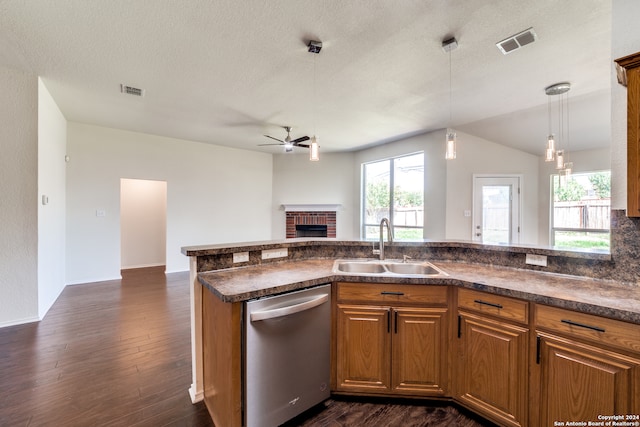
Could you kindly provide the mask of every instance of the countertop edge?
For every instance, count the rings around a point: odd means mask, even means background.
[[[223,281],[226,274],[241,271],[248,272],[261,266],[248,266],[208,272],[202,272],[197,274],[198,282],[224,302],[233,303],[289,292],[328,283],[341,282],[388,283],[420,285],[451,285],[520,299],[535,303],[553,306],[637,324],[640,324],[640,312],[631,311],[598,303],[592,303],[505,287],[499,285],[500,278],[490,277],[484,272],[483,280],[475,280],[462,277],[454,271],[447,271],[452,269],[453,263],[436,264],[450,275],[431,278],[395,277],[365,276],[345,274],[336,274],[325,267],[308,275],[289,280],[283,279],[276,284],[262,288],[257,288],[235,293],[221,292],[216,286],[216,275]],[[506,270],[516,274],[531,274],[542,277],[547,276],[556,281],[569,281],[573,284],[591,282],[605,287],[614,285],[605,281],[572,276],[565,277],[557,274],[533,272],[505,267],[486,267],[487,271],[502,271]],[[277,269],[277,265],[269,264],[271,269]],[[325,263],[334,262],[325,259]],[[290,272],[292,268],[286,268]]]

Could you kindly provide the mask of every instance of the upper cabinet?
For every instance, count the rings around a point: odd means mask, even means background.
[[[640,52],[615,60],[618,78],[618,82],[627,87],[627,204],[627,216],[632,217],[640,217]]]

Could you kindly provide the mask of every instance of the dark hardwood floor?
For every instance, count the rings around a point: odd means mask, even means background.
[[[123,271],[123,280],[71,286],[67,286],[42,322],[0,329],[0,426],[213,426],[204,404],[192,405],[187,391],[191,382],[188,272],[164,275],[162,268]]]
[[[123,280],[67,286],[43,320],[37,323],[0,328],[0,426],[192,426],[205,427],[213,425],[203,403],[192,405],[187,391],[191,381],[188,273],[164,274],[160,268],[123,271]],[[422,404],[378,403],[336,400],[331,399],[288,425],[321,426],[460,426],[481,426],[452,407],[429,407]]]

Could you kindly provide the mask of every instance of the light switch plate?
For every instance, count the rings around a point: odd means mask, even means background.
[[[283,248],[279,249],[274,249],[262,250],[262,259],[267,259],[280,258],[287,257],[288,255],[288,249],[286,248]]]
[[[249,252],[239,252],[237,253],[233,253],[233,263],[249,262]]]
[[[545,267],[547,267],[547,256],[544,255],[526,254],[526,258],[525,263],[527,264],[540,266]]]

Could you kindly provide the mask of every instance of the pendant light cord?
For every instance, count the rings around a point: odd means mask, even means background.
[[[451,50],[449,50],[449,102],[450,111],[449,122],[449,127],[451,127],[452,123],[452,65]]]
[[[314,115],[313,122],[314,129],[313,134],[314,137],[316,137],[316,128],[317,106],[317,94],[316,89],[317,85],[316,82],[316,58],[317,54],[314,54],[313,65],[313,77],[314,81],[313,86],[313,106],[314,104],[313,111],[314,109],[313,114]]]

